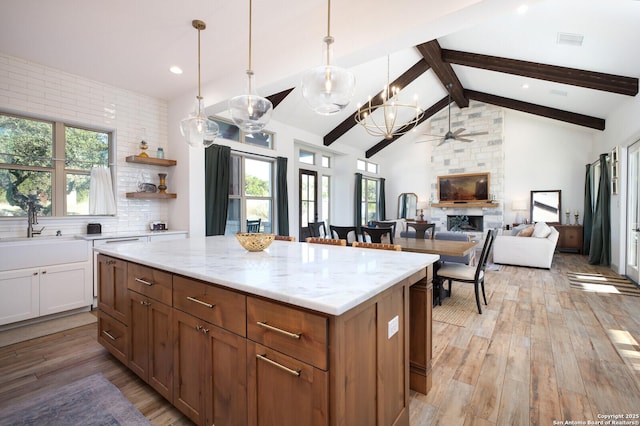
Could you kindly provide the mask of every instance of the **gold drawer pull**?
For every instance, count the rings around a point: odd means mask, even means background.
[[[146,306],[150,306],[151,304],[150,302],[146,301],[140,301],[140,304]]]
[[[274,327],[270,325],[265,321],[258,321],[257,324],[258,325],[272,331],[274,331],[295,339],[299,339],[302,335],[302,333],[293,333]]]
[[[135,281],[144,284],[148,286],[152,286],[154,284],[151,282],[149,282],[140,278],[137,278],[136,276]]]
[[[114,341],[118,339],[112,335],[108,330],[103,330],[103,334],[104,334],[109,338]]]
[[[256,354],[256,357],[261,360],[265,361],[272,365],[277,367],[288,373],[293,375],[299,377],[300,375],[301,370],[294,370],[280,364],[268,358],[267,358],[266,354]]]
[[[215,307],[215,305],[199,300],[196,298],[190,296],[186,296],[187,300],[203,305],[209,308],[211,308]]]

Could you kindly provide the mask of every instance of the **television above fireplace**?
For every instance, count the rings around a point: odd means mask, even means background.
[[[488,172],[483,173],[478,173],[438,176],[438,190],[439,202],[459,203],[490,202],[489,190],[490,186],[490,177]]]

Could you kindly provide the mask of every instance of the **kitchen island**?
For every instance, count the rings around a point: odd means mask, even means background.
[[[275,241],[266,251],[251,253],[243,249],[234,238],[222,236],[99,248],[99,341],[124,363],[198,424],[218,424],[409,425],[409,287],[431,275],[428,271],[439,256],[421,254]]]

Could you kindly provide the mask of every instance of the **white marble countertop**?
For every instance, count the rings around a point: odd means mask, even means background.
[[[101,247],[94,249],[105,254],[246,292],[332,315],[340,315],[438,260],[439,256],[435,255],[280,241],[275,241],[263,252],[247,252],[234,237],[215,236]]]

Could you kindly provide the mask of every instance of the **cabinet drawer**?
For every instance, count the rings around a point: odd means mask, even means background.
[[[241,336],[246,336],[246,296],[235,292],[223,289],[214,285],[192,279],[179,276],[174,276],[173,298],[174,302],[174,307],[210,323],[228,330]]]
[[[107,314],[101,311],[98,311],[98,341],[105,347],[118,359],[124,364],[126,365],[128,361],[129,349],[128,340],[128,328],[119,321],[114,319]]]
[[[129,263],[128,268],[128,277],[127,282],[128,288],[151,298],[159,301],[168,305],[172,305],[172,274],[145,266],[133,263]]]
[[[282,305],[250,297],[247,300],[247,336],[252,340],[324,370],[328,368],[327,354],[328,330],[328,319],[325,317]]]

